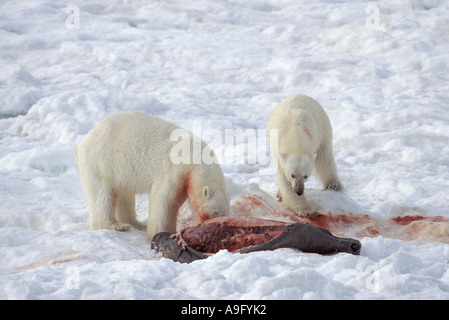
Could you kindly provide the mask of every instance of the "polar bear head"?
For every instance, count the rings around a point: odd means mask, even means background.
[[[201,222],[215,217],[226,216],[229,211],[229,198],[226,192],[219,190],[213,190],[213,188],[209,186],[204,186],[202,189],[201,198],[200,200],[196,199],[195,203],[192,208],[199,218]]]
[[[316,154],[310,155],[303,155],[299,156],[294,154],[292,155],[288,155],[284,153],[281,153],[281,167],[283,171],[285,177],[291,184],[293,192],[299,196],[301,196],[304,192],[304,183],[308,180],[312,173],[316,156]]]
[[[230,200],[227,192],[223,173],[219,164],[206,164],[202,163],[194,166],[184,175],[185,183],[185,188],[192,211],[198,218],[201,223],[211,218],[228,215],[230,206]]]

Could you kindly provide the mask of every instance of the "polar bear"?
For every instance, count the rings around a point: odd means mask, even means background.
[[[294,95],[281,102],[271,114],[268,125],[268,133],[275,128],[278,139],[270,139],[270,146],[277,172],[279,190],[277,195],[280,201],[287,207],[306,217],[312,209],[304,194],[304,185],[311,175],[314,168],[325,189],[339,191],[343,189],[342,184],[339,179],[332,149],[332,128],[327,114],[318,102],[306,95]]]
[[[213,217],[228,215],[229,209],[229,197],[226,191],[224,176],[216,157],[210,163],[187,161],[172,161],[173,149],[178,142],[173,140],[171,136],[174,131],[181,131],[187,134],[187,152],[191,151],[194,141],[199,141],[202,151],[215,156],[204,141],[172,123],[139,111],[131,111],[113,115],[103,120],[83,138],[75,150],[83,192],[87,204],[91,229],[113,229],[121,231],[129,230],[131,226],[144,231],[145,225],[136,219],[135,206],[135,194],[149,193],[149,214],[146,228],[149,241],[158,232],[175,232],[178,209],[188,197],[193,212],[201,222]]]

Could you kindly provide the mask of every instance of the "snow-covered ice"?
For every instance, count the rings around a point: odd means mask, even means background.
[[[334,131],[334,154],[346,194],[324,192],[314,175],[306,185],[309,197],[348,212],[366,213],[379,220],[409,214],[449,217],[449,77],[449,2],[443,0],[361,1],[308,1],[286,0],[176,1],[118,0],[36,1],[2,1],[0,14],[0,299],[423,299],[449,299],[449,242],[412,243],[382,236],[360,239],[363,245],[360,257],[347,254],[323,256],[286,249],[242,255],[223,251],[205,260],[184,265],[159,257],[152,251],[143,232],[90,231],[74,156],[74,147],[98,121],[116,112],[138,109],[174,122],[190,131],[199,122],[203,130],[265,129],[270,113],[277,104],[289,95],[303,93],[318,100],[328,112]],[[277,183],[274,169],[267,163],[246,163],[222,163],[231,196],[246,192],[276,193]],[[137,200],[138,218],[145,220],[148,203],[142,195]],[[189,208],[184,207],[180,219],[189,222]]]

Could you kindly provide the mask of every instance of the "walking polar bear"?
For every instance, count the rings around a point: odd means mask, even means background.
[[[270,138],[270,144],[277,172],[279,188],[278,195],[285,207],[289,208],[302,215],[307,216],[312,209],[307,200],[304,193],[304,185],[311,175],[314,168],[325,189],[339,191],[343,188],[338,175],[332,149],[332,128],[327,114],[318,102],[306,95],[294,95],[281,102],[272,113],[268,125],[269,132],[274,129],[278,131],[278,137],[277,142]]]
[[[76,155],[82,187],[88,209],[91,229],[113,229],[123,231],[129,230],[131,226],[144,231],[145,225],[136,219],[135,206],[135,194],[149,193],[149,214],[146,227],[147,237],[151,240],[156,233],[165,231],[171,233],[176,231],[176,221],[179,208],[188,197],[192,210],[202,222],[213,217],[228,215],[229,208],[229,198],[226,191],[223,173],[216,159],[207,164],[203,162],[197,163],[190,161],[174,163],[171,158],[173,148],[178,142],[171,139],[172,132],[180,130],[187,134],[189,146],[182,150],[192,153],[193,140],[200,141],[202,151],[214,155],[205,142],[195,137],[189,132],[172,123],[138,111],[132,111],[113,115],[103,120],[85,136],[76,148]]]

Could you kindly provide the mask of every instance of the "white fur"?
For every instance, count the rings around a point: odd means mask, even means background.
[[[178,141],[169,141],[172,131],[180,128],[174,124],[138,111],[119,113],[106,118],[87,134],[77,147],[76,154],[83,191],[87,203],[91,229],[106,229],[129,230],[131,226],[143,230],[146,225],[136,220],[135,205],[135,193],[149,193],[149,215],[147,225],[147,236],[150,240],[156,233],[164,231],[174,232],[176,228],[176,221],[179,208],[188,197],[193,211],[201,221],[217,216],[226,215],[229,210],[229,198],[225,188],[224,176],[218,162],[210,164],[174,164],[170,158],[170,151]],[[211,151],[205,143],[201,140],[201,148]],[[186,131],[192,140],[194,135]]]
[[[295,95],[284,100],[274,110],[269,120],[268,130],[278,129],[278,141],[270,140],[270,145],[276,165],[279,187],[278,195],[284,205],[305,216],[312,209],[303,192],[300,196],[293,190],[300,192],[304,190],[304,184],[310,176],[314,167],[318,177],[323,184],[325,189],[342,190],[342,185],[338,176],[332,150],[332,128],[327,114],[317,101],[305,95]]]

